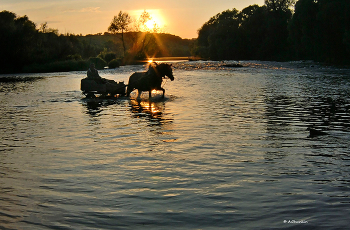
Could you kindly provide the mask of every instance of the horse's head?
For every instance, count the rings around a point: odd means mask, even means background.
[[[172,82],[174,79],[172,68],[172,65],[171,64],[163,63],[162,64],[158,64],[156,67],[159,72],[162,76],[166,76],[169,77],[169,78]]]

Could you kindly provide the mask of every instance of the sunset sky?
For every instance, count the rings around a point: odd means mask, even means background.
[[[156,23],[161,27],[164,32],[177,35],[183,38],[196,38],[198,29],[213,16],[225,10],[234,8],[241,10],[246,7],[254,4],[263,5],[265,0],[166,0],[101,0],[4,0],[0,0],[0,11],[7,10],[15,13],[19,16],[27,15],[38,27],[42,23],[47,22],[50,28],[58,29],[59,33],[90,34],[105,33],[113,18],[120,11],[127,12],[136,20],[144,10],[150,13]]]

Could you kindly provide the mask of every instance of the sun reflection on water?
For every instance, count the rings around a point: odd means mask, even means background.
[[[164,103],[160,102],[161,103],[152,102],[148,100],[142,101],[134,100],[130,100],[131,110],[134,115],[134,117],[148,117],[152,119],[155,119],[162,120],[162,118],[164,107]]]

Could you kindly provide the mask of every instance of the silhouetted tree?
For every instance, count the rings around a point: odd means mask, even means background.
[[[278,60],[286,60],[289,51],[288,36],[289,38],[288,24],[292,17],[292,11],[288,8],[282,8],[281,6],[280,10],[267,11],[267,16],[265,20],[266,29],[266,33],[264,42],[262,46],[264,49],[264,55],[263,59]]]
[[[40,27],[38,31],[42,33],[54,33],[58,35],[59,33],[58,34],[58,29],[49,28],[48,25],[48,23],[46,22],[41,24],[40,23]]]
[[[267,6],[268,10],[277,11],[288,11],[291,6],[295,3],[295,0],[265,0],[265,5]]]
[[[231,10],[227,10],[214,16],[199,29],[197,42],[194,51],[195,54],[206,58],[217,59],[236,59],[241,51],[240,47],[242,44],[239,27],[241,21],[239,13],[237,9],[233,9]]]
[[[129,25],[131,22],[131,18],[128,13],[123,13],[121,10],[118,15],[119,16],[114,16],[114,17],[108,29],[108,31],[112,32],[113,33],[117,33],[121,32],[121,37],[123,45],[124,57],[126,53],[126,48],[124,38],[124,33],[128,31],[129,27]]]
[[[141,15],[140,15],[138,19],[135,20],[134,25],[134,29],[136,33],[130,34],[133,40],[133,47],[131,51],[132,55],[134,55],[136,60],[137,59],[144,59],[148,57],[149,56],[154,56],[159,50],[155,37],[155,33],[159,33],[160,29],[156,22],[153,24],[153,28],[149,28],[148,25],[149,22],[152,21],[152,17],[145,9]]]
[[[291,45],[291,49],[295,58],[300,59],[313,59],[316,47],[315,44],[316,35],[315,33],[315,29],[317,25],[317,20],[318,8],[317,3],[313,0],[301,0],[296,3],[295,8],[295,12],[291,21],[289,25],[289,32],[290,36],[289,38]]]
[[[0,67],[2,72],[8,72],[17,71],[30,60],[31,55],[35,49],[37,31],[33,22],[29,20],[27,16],[19,17],[15,14],[11,12],[7,11],[2,11],[0,14],[0,43],[1,47],[0,58],[1,62]]]
[[[346,0],[320,0],[316,1],[312,0],[299,0],[295,6],[295,13],[289,26],[290,36],[290,41],[295,51],[295,58],[304,59],[313,59],[319,61],[324,61],[334,63],[341,63],[350,59],[350,1]]]
[[[349,31],[350,27],[350,0],[336,0],[330,1],[320,0],[318,1],[319,11],[317,16],[316,37],[316,42],[318,46],[316,55],[329,62],[334,62],[338,63],[345,59],[349,59],[349,53],[346,52],[346,35]]]
[[[145,10],[143,12],[137,20],[136,19],[135,26],[135,31],[138,32],[145,32],[149,30],[146,24],[146,23],[152,19],[151,15]]]
[[[206,22],[198,32],[198,37],[196,45],[194,49],[194,54],[207,58],[216,59],[244,59],[285,60],[288,52],[288,23],[292,16],[292,13],[288,6],[281,3],[290,3],[290,1],[273,1],[273,3],[269,3],[270,1],[265,2],[272,4],[274,8],[269,8],[268,5],[260,7],[256,5],[250,6],[239,12],[236,9],[224,11],[216,15]]]

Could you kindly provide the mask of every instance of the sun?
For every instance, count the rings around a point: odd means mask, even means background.
[[[140,16],[142,13],[146,12],[149,14],[150,18],[147,22],[145,22],[142,26],[145,31],[152,31],[156,30],[158,31],[164,29],[166,22],[160,9],[145,9],[141,10],[136,10],[130,11],[130,15],[137,20]]]
[[[154,29],[157,24],[158,26],[158,24],[155,20],[151,19],[153,20],[150,20],[145,23],[146,27],[150,30]]]

